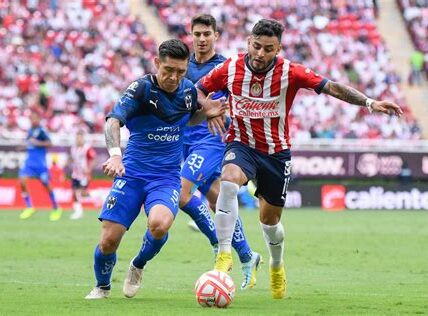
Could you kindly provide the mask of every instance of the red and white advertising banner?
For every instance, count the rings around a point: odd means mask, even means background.
[[[20,185],[18,179],[0,179],[0,210],[5,209],[21,209],[25,207]],[[100,208],[109,192],[113,181],[105,180],[92,180],[88,188],[88,196],[82,198],[82,203],[85,208]],[[39,208],[45,208],[50,209],[52,206],[47,192],[41,182],[35,179],[30,179],[28,182],[28,188],[34,207]],[[71,185],[71,181],[68,180],[61,183],[53,183],[52,185],[57,201],[61,207],[66,209],[72,207],[73,199]]]

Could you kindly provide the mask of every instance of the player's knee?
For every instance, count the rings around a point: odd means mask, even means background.
[[[99,244],[99,248],[102,254],[106,255],[114,253],[117,249],[119,244],[119,241],[112,237],[103,237],[100,242]]]
[[[164,237],[167,234],[170,227],[170,225],[168,222],[162,221],[152,221],[149,226],[149,228],[150,232],[155,239],[160,239]]]

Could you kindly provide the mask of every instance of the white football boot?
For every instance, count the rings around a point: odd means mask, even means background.
[[[133,259],[130,263],[128,270],[127,276],[124,281],[123,288],[123,293],[126,297],[130,298],[134,297],[140,288],[141,286],[143,269],[136,268],[133,264]]]
[[[105,290],[98,287],[93,288],[91,291],[85,298],[86,299],[99,299],[108,298],[110,295],[111,290]]]

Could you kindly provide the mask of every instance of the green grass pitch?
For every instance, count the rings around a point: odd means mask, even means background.
[[[130,259],[137,253],[145,227],[145,216],[140,216],[125,236],[118,253],[118,261],[114,271],[112,295],[108,300],[88,301],[82,299],[94,285],[92,266],[93,249],[98,239],[100,226],[96,218],[97,212],[88,212],[83,220],[70,221],[66,212],[60,222],[48,222],[48,212],[39,212],[26,221],[18,220],[18,212],[0,210],[0,315],[206,315],[306,315],[310,314],[359,315],[423,314],[428,312],[428,213],[423,212],[351,211],[336,213],[328,213],[317,210],[291,210],[285,212],[283,219],[286,229],[286,262],[288,273],[288,297],[283,300],[270,299],[268,264],[264,264],[258,274],[257,286],[253,289],[245,291],[238,290],[231,306],[227,310],[205,309],[197,305],[193,292],[194,283],[199,275],[213,267],[213,255],[207,241],[201,234],[191,231],[186,225],[188,216],[180,212],[170,234],[168,242],[157,257],[149,263],[143,277],[143,287],[134,299],[125,299],[121,292],[122,283]],[[268,255],[262,236],[256,212],[241,211],[246,233],[253,249],[260,252],[267,261]],[[241,281],[239,260],[235,257],[232,275],[238,288]]]

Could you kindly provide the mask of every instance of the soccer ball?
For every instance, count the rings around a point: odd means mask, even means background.
[[[227,274],[223,272],[216,270],[212,270],[202,274],[196,282],[194,290],[196,295],[196,299],[199,304],[204,307],[212,307],[225,308],[230,305],[234,297],[235,291],[235,286],[233,281],[231,277]]]

